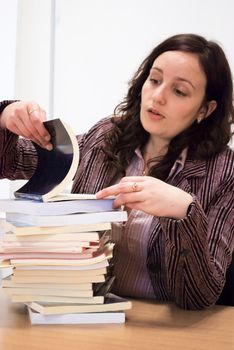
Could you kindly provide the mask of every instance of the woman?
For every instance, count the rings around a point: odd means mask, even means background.
[[[231,136],[231,124],[234,119],[232,99],[233,89],[230,69],[223,51],[216,43],[207,41],[201,36],[190,34],[182,34],[169,38],[156,47],[144,61],[132,79],[126,98],[116,109],[114,117],[101,120],[86,134],[78,137],[81,159],[74,181],[72,192],[97,193],[97,198],[115,194],[115,207],[125,206],[129,214],[128,220],[125,225],[113,225],[112,235],[115,242],[114,271],[116,278],[114,289],[116,293],[127,296],[170,300],[187,309],[200,309],[212,305],[217,301],[225,282],[225,274],[234,249],[234,207],[233,168],[234,152],[227,147]],[[37,104],[18,102],[10,104],[6,102],[2,107],[1,122],[1,176],[12,179],[31,176],[36,166],[36,154],[29,141],[23,140],[17,141],[17,134],[31,139],[50,150],[49,136],[41,122],[46,117]]]

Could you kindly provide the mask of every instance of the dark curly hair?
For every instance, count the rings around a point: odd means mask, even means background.
[[[205,94],[204,105],[209,101],[214,100],[217,102],[217,106],[208,119],[207,117],[199,124],[195,121],[191,126],[172,139],[169,145],[167,154],[150,167],[149,175],[162,179],[166,179],[173,164],[183,149],[188,146],[189,156],[192,160],[207,159],[220,152],[225,149],[232,136],[231,125],[234,120],[233,93],[233,87],[231,71],[228,62],[222,49],[218,44],[212,41],[207,41],[204,37],[194,34],[178,34],[167,39],[153,49],[153,50],[144,60],[129,83],[129,89],[125,98],[115,109],[112,119],[113,127],[106,137],[107,146],[104,151],[108,159],[124,176],[126,167],[131,160],[137,147],[143,148],[149,137],[149,133],[144,130],[140,121],[140,115],[141,93],[142,87],[148,76],[153,63],[158,56],[167,51],[182,51],[196,54],[207,78],[207,82]]]

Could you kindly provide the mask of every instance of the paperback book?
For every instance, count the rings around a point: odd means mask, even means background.
[[[51,136],[51,141],[53,148],[50,152],[34,143],[38,157],[37,167],[33,175],[26,184],[14,193],[17,198],[25,198],[37,200],[44,202],[56,200],[55,196],[60,194],[72,181],[77,169],[79,161],[79,149],[76,137],[71,128],[59,119],[55,119],[44,122],[44,126],[49,132]],[[72,198],[76,198],[76,194],[69,197]],[[58,200],[62,200],[61,196]]]
[[[50,226],[34,226],[24,223],[11,221],[11,222],[4,220],[0,220],[0,232],[8,235],[8,239],[15,237],[23,239],[24,235],[26,240],[30,237],[30,239],[34,240],[33,236],[43,235],[44,237],[53,235],[60,235],[61,238],[70,240],[73,233],[73,239],[75,234],[79,234],[79,238],[84,240],[88,239],[97,240],[100,238],[100,231],[106,231],[111,229],[111,222],[89,223],[72,225]]]
[[[44,315],[35,311],[28,306],[29,318],[30,316],[30,321],[32,325],[51,324],[55,325],[60,324],[120,324],[125,322],[125,313],[121,311],[119,312],[115,312],[81,313],[63,314],[57,315]]]
[[[18,213],[12,213],[6,212],[6,220],[9,222],[34,226],[56,226],[77,225],[91,223],[93,224],[107,222],[121,222],[127,220],[127,211],[119,210],[115,209],[117,210],[103,212],[87,213],[83,213],[64,215],[34,215]]]
[[[78,213],[88,213],[97,212],[112,211],[114,198],[96,199],[95,195],[80,194],[78,198],[71,201],[67,200],[42,203],[37,201],[21,199],[0,199],[0,207],[2,212],[14,213],[15,212],[24,214],[40,216],[41,215],[64,215]]]
[[[78,143],[75,136],[67,125],[59,120],[53,120],[45,123],[52,137],[53,151],[47,151],[35,145],[38,155],[37,167],[33,176],[22,188],[15,192],[16,199],[0,200],[0,206],[6,213],[6,220],[0,220],[0,259],[2,267],[11,269],[11,275],[2,281],[2,287],[13,302],[19,302],[27,305],[32,324],[93,323],[121,323],[125,321],[125,315],[124,310],[131,308],[131,302],[113,295],[109,294],[115,278],[112,274],[113,268],[112,258],[114,245],[110,238],[111,225],[115,222],[122,222],[127,220],[127,213],[121,209],[113,209],[113,198],[97,200],[94,194],[65,194],[61,197],[62,192],[72,180],[78,167],[79,157]]]
[[[65,303],[57,303],[59,304],[51,303],[45,303],[33,302],[28,305],[31,309],[44,315],[48,315],[76,313],[104,312],[122,311],[124,310],[131,309],[132,305],[131,301],[110,293],[105,295],[104,302],[101,304],[79,304],[81,305],[73,304],[66,305]]]

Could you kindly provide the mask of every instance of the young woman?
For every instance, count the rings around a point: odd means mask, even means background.
[[[183,308],[192,309],[204,308],[216,303],[225,283],[225,275],[232,258],[234,247],[234,153],[228,146],[231,136],[231,125],[234,119],[232,78],[229,65],[223,51],[219,45],[200,36],[192,34],[181,34],[169,38],[157,46],[143,62],[131,81],[126,98],[116,109],[113,117],[102,119],[86,134],[78,136],[81,159],[74,181],[72,192],[97,193],[97,198],[115,194],[115,206],[124,205],[128,212],[128,221],[123,225],[114,224],[112,230],[112,237],[115,242],[114,265],[115,284],[114,291],[120,295],[173,301]],[[35,103],[5,101],[1,105],[0,133],[1,177],[13,178],[30,178],[36,166],[36,154],[31,142],[23,139],[18,140],[18,134],[39,143],[42,147],[51,148],[49,136],[42,123],[45,118],[45,112]]]

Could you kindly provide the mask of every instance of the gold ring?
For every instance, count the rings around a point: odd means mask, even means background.
[[[135,181],[132,186],[132,191],[135,192],[137,191],[138,185]]]
[[[34,112],[39,110],[39,108],[35,108],[29,111],[28,112],[29,115],[33,113]]]

